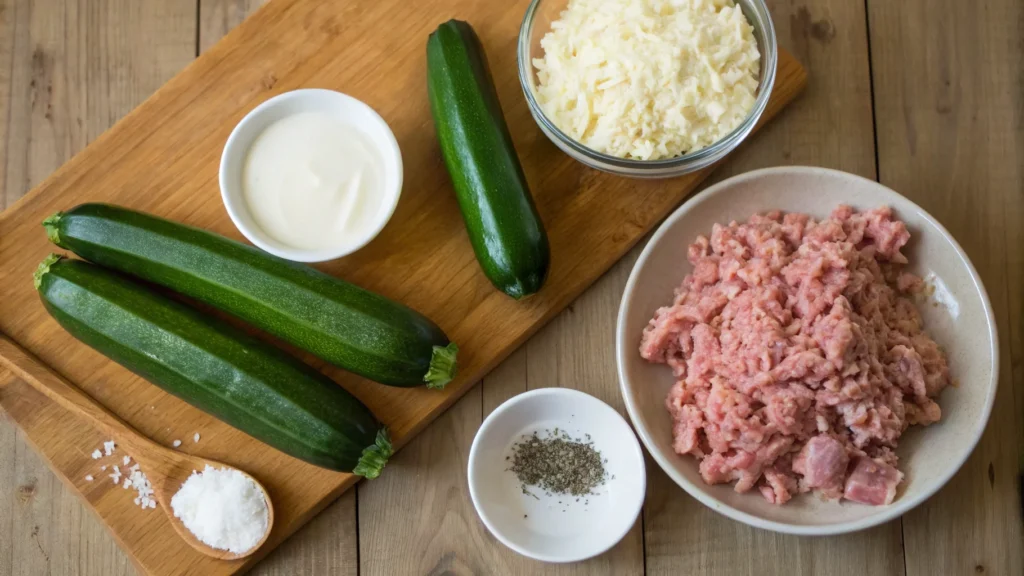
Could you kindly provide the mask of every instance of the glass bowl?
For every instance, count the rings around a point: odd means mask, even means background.
[[[587,147],[563,132],[545,115],[535,97],[536,71],[532,64],[533,59],[542,53],[541,40],[568,5],[569,0],[533,0],[526,12],[518,38],[518,69],[520,81],[532,115],[544,134],[558,147],[574,159],[590,167],[619,175],[643,178],[669,178],[700,170],[718,161],[734,149],[750,134],[766,107],[775,79],[777,59],[777,45],[774,27],[767,7],[762,0],[735,0],[752,25],[761,56],[759,84],[754,106],[745,120],[733,131],[710,146],[678,157],[656,160],[636,160],[617,157],[602,153]]]

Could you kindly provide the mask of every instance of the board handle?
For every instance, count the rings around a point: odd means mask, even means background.
[[[6,369],[67,410],[82,418],[109,437],[114,438],[123,443],[130,452],[137,448],[135,439],[142,436],[137,431],[115,414],[89,396],[79,388],[46,366],[38,359],[4,334],[0,333],[0,367]]]

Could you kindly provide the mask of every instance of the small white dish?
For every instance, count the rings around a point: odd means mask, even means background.
[[[927,212],[900,194],[872,180],[839,171],[813,167],[779,167],[753,171],[724,180],[696,195],[669,216],[653,235],[636,262],[624,290],[616,327],[616,358],[623,400],[636,431],[655,461],[682,489],[716,512],[757,528],[799,535],[835,535],[861,530],[892,520],[916,507],[944,486],[966,460],[984,432],[995,398],[998,377],[999,353],[996,325],[987,293],[976,270],[951,234]],[[701,479],[696,458],[676,454],[673,449],[673,423],[665,406],[665,397],[675,380],[668,366],[645,362],[638,353],[642,332],[657,308],[671,302],[675,290],[692,268],[686,257],[689,244],[700,234],[710,234],[713,224],[747,220],[753,214],[773,210],[808,213],[818,218],[827,217],[838,204],[848,204],[861,211],[887,204],[907,225],[913,237],[903,251],[909,260],[909,270],[937,287],[933,306],[918,305],[926,330],[946,351],[955,385],[944,390],[938,398],[943,419],[927,427],[911,426],[898,441],[899,468],[907,475],[891,505],[869,506],[848,501],[826,501],[813,494],[800,494],[783,506],[770,505],[756,490],[737,494],[731,484],[708,485]]]
[[[400,149],[392,131],[378,113],[366,104],[343,93],[324,89],[301,89],[280,94],[260,104],[246,115],[233,130],[224,147],[219,168],[219,183],[222,199],[232,221],[242,234],[256,246],[276,256],[298,262],[321,262],[343,257],[363,247],[379,234],[393,214],[398,202],[403,182],[403,166]],[[266,234],[254,220],[245,201],[242,188],[242,176],[246,158],[253,141],[271,124],[285,117],[304,112],[319,112],[329,114],[361,131],[375,147],[383,160],[385,182],[383,187],[385,195],[373,226],[367,228],[367,234],[356,242],[340,247],[317,250],[307,250],[285,245]]]
[[[543,388],[524,393],[505,402],[484,420],[471,447],[468,470],[470,494],[476,511],[487,528],[502,543],[518,553],[537,560],[560,563],[581,561],[607,551],[624,537],[636,521],[644,500],[646,481],[644,457],[636,437],[624,418],[607,404],[585,393],[566,388]],[[590,439],[606,461],[607,480],[590,496],[546,495],[540,488],[526,487],[531,494],[525,494],[521,483],[508,468],[513,444],[536,431],[541,437],[557,428],[573,438]]]

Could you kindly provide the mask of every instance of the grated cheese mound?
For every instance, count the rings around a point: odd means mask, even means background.
[[[739,126],[753,108],[759,79],[760,55],[751,24],[732,0],[572,0],[540,43],[545,55],[532,61],[539,77],[535,96],[547,117],[562,131],[589,148],[612,156],[641,160],[668,159],[712,145]]]

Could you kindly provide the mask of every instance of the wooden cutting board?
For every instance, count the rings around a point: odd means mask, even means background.
[[[459,377],[443,392],[390,388],[360,379],[303,354],[303,358],[323,370],[365,402],[391,430],[400,447],[591,284],[694,189],[707,171],[672,180],[650,181],[619,178],[585,168],[560,152],[542,135],[529,114],[516,73],[516,35],[529,0],[493,3],[474,0],[385,0],[365,1],[273,0],[0,217],[0,329],[154,440],[168,445],[181,438],[182,449],[246,469],[269,489],[278,515],[273,534],[257,556],[234,562],[212,560],[195,552],[176,536],[161,512],[134,507],[131,492],[115,487],[98,465],[121,464],[121,455],[95,462],[89,455],[104,439],[11,376],[0,373],[0,403],[65,482],[80,492],[143,572],[151,574],[232,574],[244,571],[352,485],[356,477],[316,468],[284,455],[188,406],[72,339],[44,311],[30,281],[34,268],[55,247],[49,244],[39,222],[52,213],[88,201],[117,203],[239,238],[220,201],[217,179],[220,151],[233,126],[258,103],[287,90],[312,87],[338,89],[371,104],[391,126],[402,148],[406,181],[398,211],[379,237],[359,253],[319,268],[407,304],[433,318],[461,348]],[[487,52],[501,102],[550,239],[553,265],[545,289],[530,299],[518,303],[492,288],[475,262],[436,143],[426,95],[424,42],[438,24],[453,17],[469,21],[478,31]],[[805,70],[785,51],[780,56],[775,89],[761,123],[776,115],[806,84]]]

